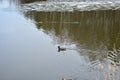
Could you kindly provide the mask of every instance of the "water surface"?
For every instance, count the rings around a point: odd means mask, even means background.
[[[23,7],[22,9],[23,4],[31,4],[32,0],[27,2],[23,1],[24,0],[18,1],[9,1],[5,0],[5,1],[1,0],[0,3],[0,80],[62,80],[62,78],[71,78],[74,80],[120,80],[120,53],[119,49],[120,45],[120,10],[108,10],[86,11],[61,11],[63,12],[57,11],[48,11],[48,12],[33,10],[24,11]],[[66,51],[62,51],[58,52],[58,46],[66,48]]]

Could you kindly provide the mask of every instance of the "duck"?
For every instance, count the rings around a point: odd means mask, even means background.
[[[66,51],[66,48],[61,48],[59,45],[58,48],[58,52],[62,51]]]

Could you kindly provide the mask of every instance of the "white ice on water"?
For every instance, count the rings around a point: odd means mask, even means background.
[[[80,11],[84,11],[99,10],[120,10],[120,1],[88,1],[84,2],[76,1],[68,1],[64,2],[63,0],[63,2],[49,1],[45,1],[41,2],[36,2],[27,4],[23,4],[21,5],[23,10],[28,11],[43,11],[47,12],[56,11],[61,11],[59,12],[64,11],[76,11],[74,10]]]

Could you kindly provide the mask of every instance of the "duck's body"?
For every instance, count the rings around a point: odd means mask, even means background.
[[[58,52],[62,51],[66,51],[66,48],[61,48],[59,45],[58,48]]]

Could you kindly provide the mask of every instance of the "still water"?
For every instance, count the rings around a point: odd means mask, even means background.
[[[0,80],[61,80],[64,78],[69,78],[75,80],[120,80],[120,49],[119,51],[120,45],[120,10],[108,10],[86,11],[61,11],[63,12],[57,11],[47,11],[49,12],[33,10],[24,11],[22,7],[24,3],[25,4],[33,3],[35,0],[18,0],[20,1],[14,0],[0,0]],[[63,47],[58,50],[58,46]]]

